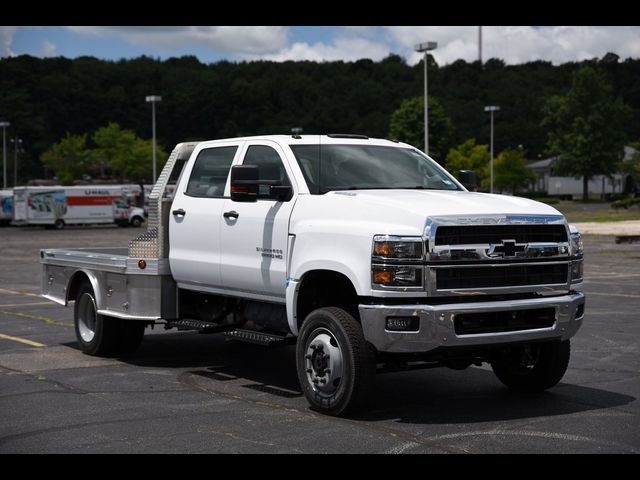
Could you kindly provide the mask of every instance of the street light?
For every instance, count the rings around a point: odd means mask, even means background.
[[[14,179],[13,186],[16,187],[17,185],[17,166],[18,150],[22,151],[22,148],[21,150],[23,140],[19,138],[16,135],[15,140],[10,138],[10,142],[14,145]]]
[[[10,122],[6,121],[0,121],[0,125],[3,129],[3,188],[6,189],[7,187],[7,181],[6,160],[6,128],[10,126]]]
[[[484,109],[485,112],[490,112],[490,121],[491,125],[490,130],[490,193],[493,193],[493,183],[494,175],[493,170],[494,148],[494,112],[500,110],[500,106],[485,106]]]
[[[415,45],[415,51],[420,52],[424,52],[424,109],[425,143],[425,153],[429,156],[428,133],[428,86],[427,65],[427,61],[428,51],[433,50],[437,48],[437,42],[433,42],[429,41]]]
[[[153,167],[153,182],[155,185],[156,177],[156,132],[155,109],[155,103],[162,101],[162,97],[157,95],[153,95],[149,96],[146,96],[146,102],[150,102],[152,105],[152,145]]]

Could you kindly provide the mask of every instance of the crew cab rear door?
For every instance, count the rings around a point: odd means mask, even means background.
[[[297,187],[282,148],[275,142],[266,140],[247,142],[242,153],[242,165],[258,165],[261,180],[275,180],[283,185],[292,185],[292,197],[286,200],[279,200],[269,195],[269,186],[260,185],[260,193],[256,202],[236,202],[226,198],[222,211],[221,238],[222,257],[221,266],[221,277],[225,290],[235,295],[258,299],[280,302],[284,302],[287,272],[287,254],[289,221],[296,197]]]
[[[239,153],[242,142],[226,142],[203,148],[195,153],[196,157],[187,167],[177,188],[169,215],[170,265],[173,277],[181,288],[204,290],[221,287],[220,264],[221,257],[220,232],[223,205],[226,201],[224,196],[228,189],[227,183],[231,165]]]

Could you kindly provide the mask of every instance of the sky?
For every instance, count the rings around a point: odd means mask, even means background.
[[[193,54],[203,63],[213,63],[221,60],[238,61],[265,60],[282,61],[293,60],[331,61],[335,60],[352,61],[367,57],[377,62],[392,53],[404,57],[409,64],[416,64],[422,56],[413,49],[415,44],[427,41],[436,41],[439,47],[431,53],[440,66],[459,60],[474,61],[478,59],[478,27],[474,26],[230,26],[80,26],[40,27],[0,26],[0,57],[27,54],[38,57],[63,56],[69,58],[87,55],[103,59],[116,60],[144,55],[163,59]],[[508,64],[517,64],[537,60],[550,61],[554,64],[600,57],[611,51],[623,58],[640,58],[640,26],[482,26],[483,59],[500,58]]]

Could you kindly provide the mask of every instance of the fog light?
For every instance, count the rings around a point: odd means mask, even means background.
[[[386,317],[386,321],[385,328],[388,331],[402,331],[406,332],[410,331],[417,332],[419,329],[419,317],[415,316],[411,316],[407,317]]]

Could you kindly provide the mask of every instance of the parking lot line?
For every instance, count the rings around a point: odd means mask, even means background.
[[[38,294],[29,292],[22,290],[17,290],[0,288],[0,293],[6,293],[24,296],[27,296],[42,297]]]
[[[0,308],[7,307],[20,307],[29,306],[50,305],[56,305],[50,301],[46,301],[44,302],[31,302],[27,303],[9,304],[0,304]]]
[[[587,291],[589,292],[584,292],[588,295],[604,296],[611,297],[616,297],[635,298],[640,298],[640,295],[630,294],[607,293],[598,292]]]
[[[47,345],[41,343],[26,339],[19,337],[12,336],[0,333],[0,339],[3,339],[13,341],[27,345],[35,347],[43,347]]]

